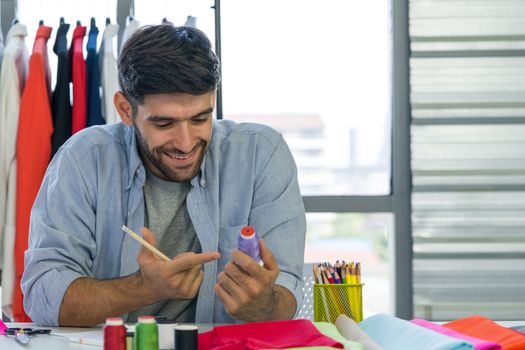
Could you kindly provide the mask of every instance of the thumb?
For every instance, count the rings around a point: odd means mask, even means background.
[[[264,264],[264,268],[271,271],[279,271],[279,266],[273,255],[273,254],[268,248],[266,245],[265,241],[262,239],[259,241],[260,245],[261,258]]]
[[[155,259],[160,259],[148,249],[146,247],[142,246],[138,256],[138,259],[143,260],[141,261]],[[152,231],[145,227],[144,227],[140,230],[143,236],[144,240],[151,244],[151,245],[155,246],[156,239],[154,234]]]

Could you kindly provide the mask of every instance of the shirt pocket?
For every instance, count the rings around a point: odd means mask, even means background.
[[[231,226],[220,228],[219,232],[218,245],[219,252],[221,255],[221,262],[223,262],[223,266],[227,262],[231,260],[231,252],[233,249],[237,249],[237,242],[239,233],[242,228],[247,225],[237,225],[235,226]]]

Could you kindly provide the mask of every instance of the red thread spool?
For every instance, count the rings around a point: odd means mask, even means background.
[[[104,327],[104,350],[126,350],[126,329],[123,322],[122,318],[116,317],[106,318],[106,323]]]

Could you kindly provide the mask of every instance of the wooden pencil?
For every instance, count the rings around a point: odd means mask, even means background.
[[[142,245],[160,258],[165,261],[173,261],[165,255],[152,245],[146,241],[140,236],[136,233],[124,225],[123,224],[122,229],[122,230],[128,234],[136,240]]]

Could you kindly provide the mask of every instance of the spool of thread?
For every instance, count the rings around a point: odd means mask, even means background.
[[[174,328],[175,350],[198,350],[198,327],[195,325],[176,325]]]
[[[126,350],[133,350],[134,334],[134,332],[128,332],[130,331],[126,332]]]
[[[126,350],[126,329],[123,322],[122,318],[116,317],[108,318],[107,317],[105,325],[103,328],[104,336],[104,350]]]
[[[240,231],[238,239],[238,249],[250,256],[256,261],[260,264],[262,264],[261,255],[260,257],[259,237],[256,231],[253,227],[249,226],[244,226]]]
[[[136,325],[135,329],[134,346],[135,344],[134,350],[159,350],[158,335],[158,328],[154,316],[139,316],[137,325]]]
[[[166,318],[165,316],[156,316],[155,319],[158,327],[159,347],[161,349],[174,349],[174,327],[176,324],[175,320]]]

